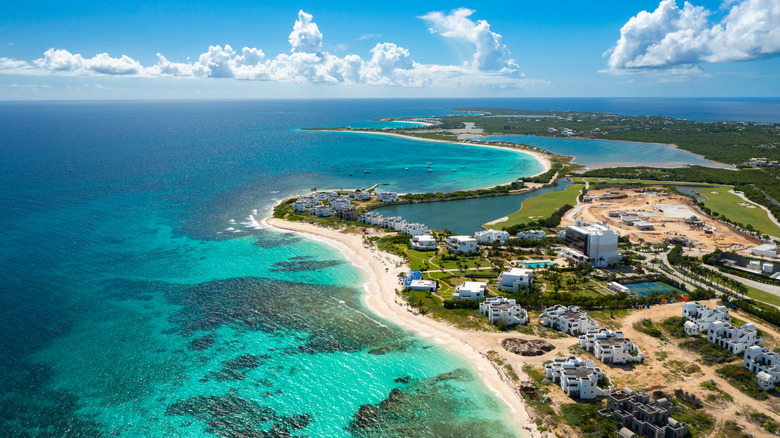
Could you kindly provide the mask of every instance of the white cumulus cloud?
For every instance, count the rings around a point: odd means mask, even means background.
[[[484,20],[473,21],[468,18],[476,12],[466,8],[459,8],[446,15],[440,12],[432,12],[420,17],[430,25],[430,33],[439,33],[444,37],[467,41],[475,46],[472,65],[475,70],[487,70],[514,69],[518,67],[514,60],[509,58],[510,54],[506,46],[502,44],[502,36],[490,30],[490,24]]]
[[[29,62],[0,57],[0,73],[47,74],[60,74],[90,76],[128,76],[152,78],[227,78],[237,80],[255,80],[299,83],[348,84],[415,87],[430,86],[459,86],[470,85],[512,87],[526,87],[536,82],[521,79],[507,49],[501,42],[501,36],[491,31],[488,23],[484,21],[473,22],[469,18],[475,11],[460,9],[447,16],[437,12],[426,15],[424,19],[436,26],[438,32],[445,37],[461,39],[473,43],[475,50],[473,62],[462,65],[429,65],[416,62],[408,49],[391,42],[378,43],[370,51],[370,58],[365,60],[356,54],[339,56],[323,51],[323,35],[311,15],[301,10],[289,36],[290,52],[268,57],[261,49],[244,47],[239,51],[228,45],[212,45],[194,61],[174,62],[157,52],[157,64],[145,66],[126,55],[115,58],[103,52],[90,58],[61,49],[48,49],[41,58]]]
[[[628,21],[620,30],[620,37],[615,46],[604,54],[609,55],[607,72],[615,73],[669,71],[680,71],[688,73],[701,71],[697,65],[704,63],[745,61],[773,56],[780,54],[780,3],[776,0],[748,0],[727,2],[722,5],[728,12],[718,23],[711,24],[709,20],[713,12],[703,7],[696,6],[686,1],[681,9],[674,0],[662,0],[654,12],[642,11]]]

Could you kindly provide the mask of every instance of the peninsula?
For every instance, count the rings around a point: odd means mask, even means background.
[[[304,234],[332,244],[366,274],[366,305],[383,317],[433,339],[469,359],[481,373],[486,383],[510,406],[518,426],[531,436],[613,434],[622,428],[639,433],[652,430],[671,436],[725,434],[738,430],[759,434],[777,430],[780,401],[774,383],[780,384],[780,264],[776,263],[776,240],[780,232],[772,204],[773,188],[762,184],[777,172],[775,125],[719,124],[717,128],[740,126],[756,138],[768,158],[719,153],[716,145],[707,157],[728,164],[741,160],[739,170],[704,166],[663,169],[651,167],[583,170],[574,159],[527,145],[499,144],[532,153],[547,164],[543,173],[492,188],[452,193],[404,194],[377,191],[377,186],[357,191],[320,191],[281,202],[263,225],[273,229]],[[421,120],[427,126],[367,131],[372,133],[411,136],[428,141],[460,141],[476,147],[479,136],[502,130],[525,130],[525,124],[556,121],[560,123],[611,123],[576,136],[627,136],[625,126],[657,126],[661,133],[643,129],[628,141],[662,140],[693,151],[699,147],[686,134],[699,123],[648,117],[633,118],[591,113],[554,114],[468,109],[469,114]],[[518,213],[486,223],[483,231],[465,236],[379,213],[377,207],[402,203],[439,202],[521,194],[563,178],[571,179],[572,195],[545,194],[525,201]],[[650,409],[664,413],[651,422],[617,413],[629,409]],[[561,130],[549,130],[523,133],[558,136]],[[662,128],[680,123],[683,127],[671,133]],[[739,345],[720,341],[741,335]]]

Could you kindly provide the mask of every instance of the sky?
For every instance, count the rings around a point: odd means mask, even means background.
[[[144,0],[123,3],[35,0],[6,4],[0,19],[0,100],[57,99],[316,98],[355,97],[780,97],[780,0],[738,0],[677,2],[673,0],[514,2],[366,2],[342,1],[320,2],[167,1],[164,5]]]

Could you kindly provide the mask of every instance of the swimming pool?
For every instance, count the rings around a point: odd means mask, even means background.
[[[534,268],[550,266],[556,264],[553,262],[535,262],[531,263],[523,263],[525,267],[530,268]]]
[[[624,284],[625,287],[629,288],[632,292],[642,296],[648,296],[654,293],[662,293],[666,294],[683,292],[678,289],[663,282],[642,282],[644,283]]]

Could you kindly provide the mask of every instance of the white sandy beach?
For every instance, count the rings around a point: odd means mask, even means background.
[[[362,235],[344,233],[338,230],[300,222],[292,222],[275,218],[267,218],[262,221],[263,226],[280,231],[297,233],[334,246],[355,266],[363,271],[366,277],[364,301],[371,310],[382,317],[415,332],[422,337],[429,338],[470,361],[481,376],[485,385],[508,405],[512,414],[515,428],[525,437],[541,437],[540,433],[528,414],[523,399],[514,386],[484,355],[490,350],[503,351],[500,342],[507,335],[498,333],[473,332],[461,330],[449,325],[412,312],[403,300],[395,294],[398,287],[398,274],[409,268],[405,266],[395,267],[395,262],[400,260],[398,257],[365,247]],[[514,368],[518,374],[523,375],[518,365]],[[513,358],[513,362],[519,359]]]
[[[336,130],[332,130],[328,132],[339,132],[371,134],[397,137],[415,141],[447,143],[465,146],[479,147],[509,150],[519,153],[530,155],[542,165],[543,170],[533,175],[529,175],[525,177],[534,177],[543,174],[551,169],[551,160],[545,155],[535,151],[523,149],[519,147],[514,147],[506,145],[490,145],[486,144],[461,141],[454,141],[422,138],[389,132],[366,131],[356,130],[352,131]]]

